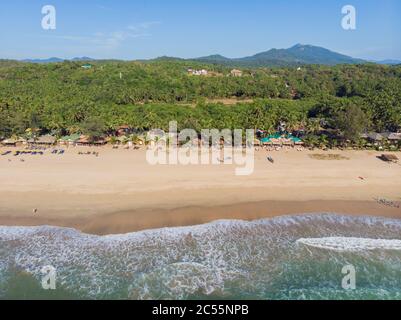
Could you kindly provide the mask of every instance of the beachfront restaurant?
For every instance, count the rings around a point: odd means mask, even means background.
[[[280,147],[283,146],[301,146],[304,144],[300,138],[295,137],[291,135],[282,135],[278,133],[277,133],[261,139],[262,144],[268,146]]]

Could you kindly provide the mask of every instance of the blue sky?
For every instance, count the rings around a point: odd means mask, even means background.
[[[79,56],[89,56],[95,58],[142,59],[166,55],[187,58],[219,53],[229,57],[240,57],[250,55],[273,48],[287,48],[297,43],[311,44],[325,47],[338,52],[365,59],[401,59],[401,1],[396,0],[214,0],[55,0],[1,0],[0,5],[0,58],[10,58],[14,59],[59,57],[68,58]],[[357,29],[352,31],[344,31],[341,26],[342,15],[341,8],[349,4],[355,6],[357,14]],[[43,30],[41,26],[42,15],[41,10],[44,5],[54,5],[57,11],[57,30]]]

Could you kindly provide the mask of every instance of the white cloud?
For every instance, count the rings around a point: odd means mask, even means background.
[[[151,33],[148,31],[154,26],[159,25],[162,23],[154,21],[150,22],[143,22],[139,24],[129,26],[122,30],[110,32],[97,32],[92,35],[85,36],[65,35],[59,35],[45,36],[48,37],[65,40],[77,43],[81,45],[90,45],[95,46],[99,49],[103,49],[111,50],[116,49],[127,40],[147,37],[151,37]]]

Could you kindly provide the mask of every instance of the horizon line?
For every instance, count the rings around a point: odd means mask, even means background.
[[[186,60],[192,60],[204,58],[214,56],[220,56],[227,59],[232,60],[240,59],[254,56],[258,54],[268,52],[274,50],[288,50],[297,46],[308,46],[325,49],[337,54],[345,55],[346,56],[355,59],[363,60],[367,62],[395,61],[401,62],[401,58],[393,58],[389,57],[384,59],[366,59],[357,57],[347,54],[339,52],[334,49],[329,49],[325,47],[317,45],[305,44],[300,43],[296,43],[296,44],[287,48],[282,48],[272,47],[264,51],[257,52],[252,55],[248,55],[241,57],[228,57],[219,53],[212,53],[208,55],[186,58],[178,56],[173,55],[163,54],[153,57],[149,58],[116,58],[112,57],[104,58],[95,58],[85,55],[81,56],[77,55],[75,56],[71,56],[68,58],[57,56],[40,57],[34,58],[30,57],[18,59],[16,58],[0,58],[0,60],[12,60],[16,61],[25,62],[31,60],[43,60],[58,59],[64,61],[68,61],[78,59],[82,61],[89,60],[95,60],[99,61],[104,60],[131,61],[149,61],[165,57],[168,58]]]

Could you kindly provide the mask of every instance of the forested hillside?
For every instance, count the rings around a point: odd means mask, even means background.
[[[293,66],[309,64],[334,65],[341,64],[351,64],[364,63],[365,61],[340,54],[321,47],[310,45],[299,44],[287,49],[272,49],[268,51],[259,53],[252,56],[241,58],[231,59],[218,55],[199,58],[196,60],[212,63],[222,64],[234,66],[251,67],[269,67],[274,66],[278,67]]]

